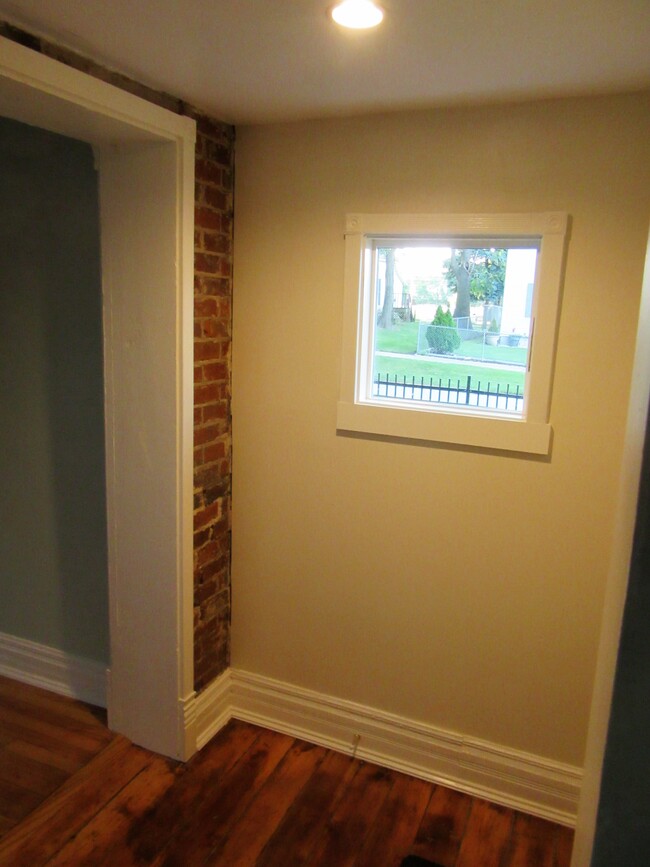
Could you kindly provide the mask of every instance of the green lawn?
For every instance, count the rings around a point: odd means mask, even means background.
[[[483,360],[525,365],[527,360],[527,349],[523,347],[493,346],[483,345],[483,339],[463,341],[455,354],[460,357]],[[417,350],[418,330],[419,322],[398,324],[389,329],[377,328],[375,341],[377,350],[389,352],[408,354],[415,354]]]
[[[376,337],[375,341],[377,350],[402,353],[416,353],[417,348],[418,328],[419,322],[398,324],[389,329],[379,328],[376,329]]]
[[[418,384],[423,376],[425,384],[429,384],[429,379],[433,378],[434,384],[440,377],[446,386],[448,379],[454,386],[460,379],[461,385],[465,385],[469,374],[472,378],[472,385],[479,383],[485,388],[488,382],[494,386],[498,385],[504,390],[508,384],[513,392],[518,385],[521,393],[523,389],[525,376],[524,371],[512,371],[498,367],[485,367],[453,362],[427,360],[419,356],[412,359],[394,358],[387,356],[375,357],[374,380],[380,372],[382,379],[387,375],[393,378],[396,374],[400,381],[405,375],[409,381],[414,375]]]
[[[526,365],[528,348],[523,347],[495,346],[483,345],[483,340],[474,340],[472,341],[463,341],[455,354],[462,357],[480,360],[493,361],[505,363]]]

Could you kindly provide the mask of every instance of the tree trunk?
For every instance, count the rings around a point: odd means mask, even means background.
[[[383,328],[388,328],[392,327],[393,321],[394,293],[395,254],[394,248],[386,248],[385,290],[384,299],[379,325]]]
[[[464,249],[460,251],[460,260],[458,264],[452,266],[455,274],[457,286],[457,294],[455,311],[453,315],[455,319],[463,318],[467,318],[467,324],[462,327],[471,328],[470,309],[470,272],[469,251]],[[452,262],[454,262],[454,255],[452,252]]]

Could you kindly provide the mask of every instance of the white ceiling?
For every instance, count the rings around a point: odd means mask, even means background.
[[[78,51],[141,82],[183,98],[216,117],[239,124],[433,106],[447,104],[614,91],[650,87],[650,0],[384,0],[385,22],[377,29],[364,32],[342,31],[327,15],[331,0],[10,0],[0,0],[0,18]]]

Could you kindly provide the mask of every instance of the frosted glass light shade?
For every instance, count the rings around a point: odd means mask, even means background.
[[[344,27],[355,29],[366,29],[376,26],[382,21],[384,13],[372,0],[344,0],[332,9],[331,15],[335,22]]]

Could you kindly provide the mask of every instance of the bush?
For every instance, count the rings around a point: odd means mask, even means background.
[[[449,311],[444,311],[438,305],[435,316],[431,324],[427,329],[426,336],[431,352],[438,354],[451,354],[460,347],[461,341],[454,319]]]

